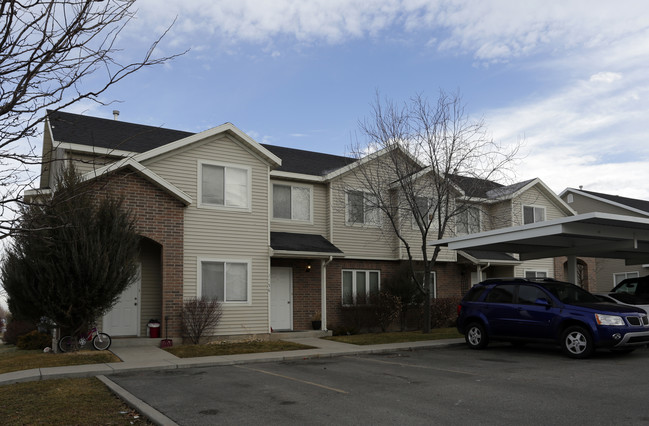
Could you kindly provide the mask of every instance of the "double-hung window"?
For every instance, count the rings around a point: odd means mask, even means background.
[[[199,264],[200,270],[200,275],[199,296],[216,298],[223,303],[232,302],[245,303],[249,302],[249,262],[224,261],[200,260]]]
[[[547,278],[547,271],[526,270],[525,273],[525,278],[533,279],[536,278]]]
[[[342,301],[343,305],[355,305],[366,304],[370,302],[372,296],[378,295],[380,288],[380,272],[375,270],[342,270],[342,292],[343,290]]]
[[[415,197],[417,211],[413,212],[412,227],[414,229],[418,229],[416,217],[417,216],[422,218],[425,224],[429,224],[433,221],[434,217],[433,210],[433,200],[427,197]]]
[[[368,193],[361,191],[349,191],[346,195],[346,202],[347,206],[346,217],[346,222],[351,225],[356,224],[360,224],[379,225],[379,211],[377,207],[376,197],[375,197]]]
[[[201,206],[236,208],[249,209],[250,205],[250,168],[232,165],[199,162],[200,178],[199,176],[200,202]]]
[[[456,234],[461,235],[472,234],[480,232],[480,209],[472,206],[468,206],[457,215],[456,230]]]
[[[310,221],[312,208],[311,199],[311,187],[279,184],[273,184],[273,219],[284,219],[300,221]]]
[[[534,223],[538,222],[545,221],[545,207],[527,205],[523,207],[523,223],[526,224]]]

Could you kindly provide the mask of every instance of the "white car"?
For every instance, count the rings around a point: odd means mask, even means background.
[[[605,293],[596,294],[596,296],[605,302],[629,305],[635,306],[644,309],[649,315],[649,276],[643,277],[635,277],[626,279],[622,281],[609,292]]]

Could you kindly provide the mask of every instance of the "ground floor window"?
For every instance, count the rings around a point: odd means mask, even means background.
[[[248,302],[249,298],[249,263],[245,262],[215,261],[202,260],[200,263],[200,277],[199,296],[214,297],[223,302]]]
[[[378,295],[380,288],[380,271],[374,270],[342,270],[342,301],[343,305],[350,305],[367,304],[372,296]]]
[[[613,274],[614,280],[614,286],[616,286],[622,281],[625,279],[639,277],[639,273],[637,272],[622,272],[620,273],[615,273]]]
[[[437,298],[436,277],[436,273],[435,271],[431,271],[430,280],[432,284],[432,296],[433,298]],[[415,272],[418,282],[423,282],[424,276],[424,272],[422,271]]]
[[[532,278],[530,279],[537,278],[547,278],[547,271],[542,271],[526,270],[525,273],[525,278]]]

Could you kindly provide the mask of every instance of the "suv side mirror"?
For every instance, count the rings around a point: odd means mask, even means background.
[[[536,305],[542,306],[549,307],[551,306],[550,301],[545,298],[537,298],[534,303]]]

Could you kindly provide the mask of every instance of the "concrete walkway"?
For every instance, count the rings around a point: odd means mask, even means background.
[[[33,369],[0,374],[0,386],[14,383],[71,377],[72,378],[96,376],[129,405],[158,425],[171,425],[175,423],[107,378],[106,376],[125,372],[229,365],[331,357],[350,355],[385,353],[407,350],[441,347],[463,343],[463,338],[360,346],[317,338],[284,338],[283,340],[310,346],[314,349],[260,353],[190,358],[179,358],[153,345],[111,347],[110,351],[120,358],[122,362]]]

